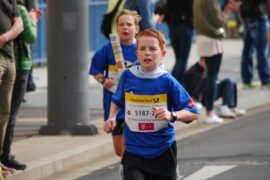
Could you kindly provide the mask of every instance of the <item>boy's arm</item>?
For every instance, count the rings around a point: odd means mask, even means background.
[[[198,119],[198,115],[199,113],[195,106],[194,102],[193,101],[185,89],[174,79],[173,78],[169,87],[169,93],[167,93],[173,95],[170,97],[172,101],[169,101],[172,106],[168,111],[168,106],[167,108],[163,107],[157,107],[153,108],[156,118],[163,120],[174,122],[175,121],[180,121],[185,123],[189,123],[193,121],[194,120]]]
[[[155,115],[155,117],[160,120],[173,121],[180,121],[185,123],[189,123],[196,119],[198,119],[198,114],[191,112],[185,109],[179,111],[175,111],[174,114],[166,109],[167,108],[161,107],[155,107],[153,108]]]
[[[195,113],[189,111],[185,109],[178,111],[175,112],[175,117],[172,116],[172,112],[171,115],[172,120],[174,117],[175,119],[175,121],[180,121],[185,123],[189,123],[199,118],[199,115]]]
[[[115,128],[117,123],[116,120],[116,115],[119,109],[119,108],[116,104],[112,102],[110,108],[110,114],[108,120],[106,120],[104,124],[103,129],[106,133],[111,133]]]

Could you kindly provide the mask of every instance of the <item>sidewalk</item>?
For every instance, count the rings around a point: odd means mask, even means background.
[[[111,136],[104,133],[101,128],[103,124],[102,115],[102,87],[91,78],[89,80],[90,83],[91,101],[90,105],[91,115],[89,122],[97,126],[99,133],[94,136],[43,136],[35,135],[15,141],[12,147],[12,153],[16,155],[16,160],[27,163],[28,168],[24,171],[18,171],[13,175],[7,177],[7,179],[29,180],[48,179],[51,175],[86,164],[95,164],[92,169],[94,170],[119,161],[114,154],[112,145]],[[231,77],[235,79],[239,82],[240,78],[239,66],[240,64],[240,55],[242,48],[241,40],[226,40],[224,43],[225,54],[224,54],[220,77]],[[34,68],[34,74],[38,88],[34,93],[27,93],[27,103],[23,104],[22,110],[22,114],[26,111],[30,111],[34,108],[42,108],[46,110],[47,102],[47,71],[46,67]],[[253,109],[270,103],[270,90],[263,90],[258,87],[254,89],[243,89],[239,88],[238,95],[238,106],[247,110],[248,114]],[[183,138],[195,133],[206,131],[221,125],[209,125],[203,124],[201,120],[204,115],[204,111],[200,116],[200,120],[187,125],[179,122],[175,123],[175,128],[177,132],[177,139]],[[46,114],[39,117],[35,116],[25,116],[20,118],[18,123],[22,124],[26,124],[30,126],[39,126],[47,123]],[[172,68],[174,60],[172,49],[168,47],[168,52],[165,64],[168,71]],[[197,60],[195,47],[193,45],[189,62],[189,66]],[[233,122],[235,120],[229,119],[222,125]],[[110,161],[103,161],[105,157],[109,157]]]

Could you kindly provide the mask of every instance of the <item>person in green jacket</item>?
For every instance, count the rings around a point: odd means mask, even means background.
[[[28,73],[32,66],[32,61],[30,48],[30,44],[34,43],[37,37],[37,23],[41,16],[41,10],[31,10],[28,12],[24,4],[24,0],[17,0],[17,4],[19,13],[23,21],[24,31],[15,39],[14,44],[14,50],[16,62],[16,77],[13,89],[11,107],[10,111],[10,115],[7,126],[6,133],[5,132],[3,147],[1,157],[0,156],[1,163],[8,167],[13,168],[17,170],[23,170],[28,166],[15,160],[14,156],[10,155],[14,132],[14,128],[16,123],[16,117],[18,113],[23,99],[26,91],[26,87],[28,78]]]

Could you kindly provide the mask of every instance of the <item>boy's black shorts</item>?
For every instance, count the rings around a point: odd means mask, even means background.
[[[112,136],[115,136],[123,134],[124,119],[119,119],[118,118],[116,127],[112,133]]]
[[[136,175],[139,171],[139,174],[143,174],[144,177],[149,177],[156,179],[171,180],[175,180],[176,176],[177,158],[177,149],[176,142],[174,142],[171,147],[166,150],[163,154],[158,157],[150,159],[143,158],[133,153],[132,153],[125,151],[121,161],[124,167],[124,175],[125,179],[131,179],[129,180],[137,179],[132,176],[138,176]]]

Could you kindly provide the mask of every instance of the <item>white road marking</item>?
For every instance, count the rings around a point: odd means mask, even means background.
[[[215,176],[231,169],[235,167],[234,165],[230,166],[206,166],[202,168],[193,174],[183,180],[205,180],[207,179]]]

